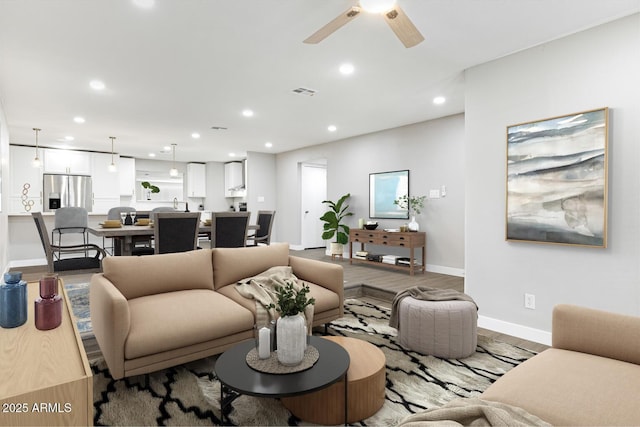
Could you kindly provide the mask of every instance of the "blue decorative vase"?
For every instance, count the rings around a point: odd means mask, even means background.
[[[22,280],[22,272],[10,272],[4,274],[4,283],[0,285],[0,326],[4,328],[13,328],[23,325],[27,319],[27,285],[26,281]]]

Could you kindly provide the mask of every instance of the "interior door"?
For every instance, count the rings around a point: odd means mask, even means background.
[[[313,248],[325,247],[326,243],[321,237],[323,230],[323,222],[319,219],[324,213],[327,207],[321,202],[327,199],[327,179],[326,164],[318,163],[303,163],[301,166],[301,200],[302,204],[301,239],[302,246],[306,249]]]

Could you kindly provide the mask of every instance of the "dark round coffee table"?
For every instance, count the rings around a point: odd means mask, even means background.
[[[345,378],[350,362],[349,354],[344,348],[334,342],[319,337],[311,336],[309,344],[314,346],[319,352],[319,360],[310,368],[300,372],[285,374],[272,374],[256,371],[247,364],[246,355],[255,345],[253,340],[246,341],[235,346],[223,353],[216,361],[215,370],[217,376],[221,383],[221,417],[224,422],[226,407],[238,396],[228,396],[225,401],[225,391],[231,390],[239,394],[243,394],[262,397],[277,398],[300,395],[322,389]],[[348,393],[347,381],[344,381],[345,387],[345,401],[347,401]],[[345,424],[347,419],[347,411],[345,406]]]

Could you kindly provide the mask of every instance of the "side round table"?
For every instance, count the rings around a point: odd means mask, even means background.
[[[368,342],[354,338],[333,336],[327,336],[323,338],[337,343],[348,352],[350,360],[350,364],[347,374],[348,401],[347,422],[351,423],[365,419],[375,414],[383,406],[385,398],[386,358],[381,350]],[[343,390],[344,384],[342,380],[327,388],[301,396],[286,397],[281,399],[284,406],[300,419],[317,424],[334,425],[344,422],[345,402]]]

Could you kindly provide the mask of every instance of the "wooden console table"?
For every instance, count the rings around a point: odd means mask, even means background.
[[[92,374],[84,348],[73,317],[71,308],[61,279],[57,290],[63,299],[62,323],[59,327],[44,332],[35,328],[34,300],[40,295],[38,282],[28,283],[28,315],[26,323],[16,328],[6,329],[0,328],[0,394],[0,425],[61,426],[81,425],[88,426],[93,425],[93,389]]]
[[[426,232],[390,232],[382,230],[377,230],[355,229],[351,228],[349,233],[350,243],[350,263],[357,262],[376,265],[401,270],[408,270],[412,276],[416,270],[424,273],[426,262]],[[384,246],[409,248],[409,266],[391,264],[363,259],[358,258],[354,258],[353,243],[360,243],[360,250],[364,252],[366,244]],[[415,248],[421,249],[421,265],[415,265]]]

